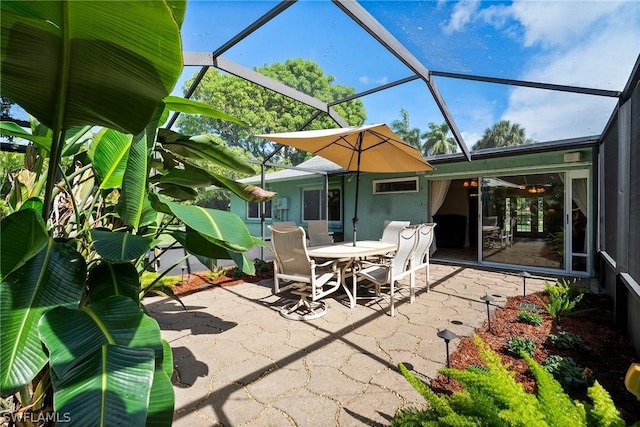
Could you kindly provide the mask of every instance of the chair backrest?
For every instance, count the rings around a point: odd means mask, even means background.
[[[279,222],[273,222],[271,226],[271,227],[276,228],[282,229],[285,228],[298,227],[298,225],[293,221],[283,221]]]
[[[497,222],[498,218],[497,216],[491,216],[487,217],[484,217],[483,220],[483,226],[497,226]]]
[[[410,225],[410,221],[394,221],[386,220],[383,227],[382,237],[381,237],[380,241],[392,243],[398,243],[398,237],[403,228]]]
[[[430,248],[432,244],[434,237],[434,230],[436,226],[436,223],[423,223],[418,226],[417,235],[418,233],[416,246],[414,259],[415,263],[419,265],[425,262],[425,259],[429,260],[428,259]]]
[[[396,242],[397,242],[398,247],[394,256],[391,262],[392,278],[396,278],[409,271],[410,262],[413,258],[415,253],[415,249],[418,237],[418,227],[414,226],[405,226],[398,234]]]
[[[301,227],[291,228],[281,228],[269,226],[271,233],[271,244],[278,270],[278,274],[290,275],[311,276],[311,261],[307,251],[305,230]]]
[[[333,238],[329,235],[328,230],[328,220],[308,220],[307,223],[308,227],[309,245],[313,246],[329,244],[333,243]]]

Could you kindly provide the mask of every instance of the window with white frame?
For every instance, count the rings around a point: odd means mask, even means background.
[[[247,219],[260,219],[260,207],[261,203],[249,202],[247,204]],[[269,219],[272,218],[272,202],[273,201],[269,200],[265,202],[265,218]]]
[[[317,189],[303,189],[303,200],[302,219],[303,221],[312,220],[318,220],[323,217],[322,212],[324,208],[322,200],[323,190],[319,188]],[[332,188],[328,190],[328,198],[327,202],[328,206],[328,213],[327,217],[329,221],[341,221],[341,212],[342,208],[341,195],[341,190],[337,188]]]
[[[373,180],[373,194],[405,193],[414,192],[419,192],[419,177],[415,176],[413,177]]]

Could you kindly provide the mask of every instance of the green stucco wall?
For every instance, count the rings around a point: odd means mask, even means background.
[[[358,208],[358,240],[376,239],[380,237],[384,221],[389,219],[410,221],[414,223],[426,222],[430,220],[428,210],[428,184],[430,180],[445,179],[458,179],[481,176],[511,175],[561,171],[575,169],[589,169],[592,156],[589,149],[548,152],[482,160],[464,161],[452,163],[435,164],[436,170],[425,173],[373,174],[367,173],[361,174]],[[279,193],[276,197],[288,197],[288,208],[285,215],[280,220],[294,221],[299,224],[305,226],[301,219],[301,202],[302,190],[306,188],[321,188],[323,176],[316,175],[287,182],[267,182],[266,189]],[[355,173],[343,176],[330,176],[330,186],[339,185],[344,180],[343,203],[343,212],[344,240],[352,240],[353,232],[352,221],[355,205]],[[419,176],[419,191],[411,193],[373,194],[373,180],[382,179]],[[243,218],[251,233],[256,236],[261,236],[260,220],[246,218],[246,203],[235,196],[231,199],[231,211]],[[579,162],[564,162],[564,153],[580,151],[581,157]],[[330,231],[341,232],[341,223],[330,222]],[[266,221],[267,226],[272,221]]]

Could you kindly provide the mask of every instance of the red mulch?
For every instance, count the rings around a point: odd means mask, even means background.
[[[487,329],[487,322],[475,332],[495,351],[499,353],[503,360],[516,374],[516,381],[521,382],[527,391],[535,393],[535,381],[524,360],[513,357],[506,350],[508,340],[514,336],[527,337],[535,340],[536,348],[533,357],[538,363],[542,363],[550,354],[572,357],[576,364],[587,369],[591,379],[596,380],[608,391],[624,419],[630,424],[640,419],[640,402],[625,388],[624,379],[627,370],[632,363],[638,361],[630,344],[624,333],[615,326],[612,303],[604,296],[586,294],[577,310],[589,310],[582,313],[560,318],[561,330],[544,309],[537,310],[544,320],[541,326],[533,326],[518,322],[518,313],[522,301],[540,306],[546,301],[546,295],[540,293],[529,295],[525,299],[521,296],[508,298],[505,307],[494,311],[491,318],[491,333]],[[483,365],[472,338],[466,337],[461,339],[455,352],[451,353],[450,362],[452,368],[462,369],[470,365]],[[549,333],[557,334],[560,330],[581,336],[589,349],[580,351],[558,349],[546,341]],[[436,391],[448,393],[462,389],[456,380],[448,380],[443,374],[431,380],[431,385]],[[574,399],[590,402],[585,390],[569,390],[568,394]]]
[[[528,337],[536,341],[536,349],[533,358],[541,364],[550,354],[572,357],[578,365],[588,369],[591,379],[596,380],[608,391],[622,415],[629,424],[640,419],[640,402],[625,388],[624,379],[627,370],[632,362],[638,362],[628,340],[620,329],[615,326],[612,304],[607,297],[586,294],[577,309],[589,311],[561,318],[561,330],[544,309],[536,310],[543,318],[542,326],[531,326],[517,321],[521,301],[542,307],[547,300],[543,292],[523,297],[508,297],[505,307],[494,311],[491,318],[491,333],[487,329],[487,322],[475,331],[491,348],[500,354],[504,362],[509,365],[511,370],[516,372],[516,380],[522,383],[527,391],[535,392],[535,381],[525,362],[508,354],[506,350],[507,341],[513,336]],[[254,276],[243,276],[233,277],[233,268],[225,269],[225,275],[211,279],[208,272],[201,272],[190,275],[189,280],[182,284],[173,287],[175,294],[180,296],[221,287],[233,286],[245,282],[255,283],[273,277],[273,270],[258,273]],[[461,339],[456,350],[450,356],[451,368],[462,369],[470,365],[483,365],[472,338],[466,337]],[[590,350],[578,351],[556,349],[546,341],[549,333],[557,334],[560,330],[581,336]],[[461,389],[460,383],[440,375],[431,381],[431,387],[438,392],[450,393]],[[585,390],[568,390],[569,394],[572,398],[590,402]]]
[[[176,284],[173,288],[174,293],[178,296],[183,296],[198,292],[221,287],[225,287],[237,285],[244,282],[257,283],[264,279],[273,278],[273,270],[263,272],[259,272],[252,276],[245,275],[233,276],[234,267],[229,267],[224,269],[224,274],[218,277],[211,276],[211,272],[206,271],[204,272],[193,273],[181,284]]]

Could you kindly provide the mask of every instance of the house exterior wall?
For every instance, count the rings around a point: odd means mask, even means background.
[[[429,180],[453,179],[477,176],[488,176],[561,171],[576,169],[590,169],[592,154],[590,149],[582,149],[521,155],[510,157],[439,164],[435,164],[436,170],[424,173],[409,173],[387,174],[361,173],[360,180],[358,207],[358,240],[380,239],[384,220],[407,220],[413,223],[429,222]],[[273,201],[286,196],[288,208],[279,219],[274,211],[272,219],[265,222],[265,227],[275,221],[293,221],[303,226],[307,226],[302,220],[302,191],[306,188],[320,188],[324,179],[322,175],[314,175],[287,181],[270,182],[267,175],[266,189],[279,193]],[[356,185],[355,172],[347,175],[334,175],[329,178],[329,186],[343,186],[342,223],[330,222],[330,231],[344,234],[344,240],[353,239],[352,219],[354,214]],[[373,194],[373,180],[409,177],[418,176],[418,192],[385,194]],[[243,218],[253,236],[261,236],[260,219],[247,219],[247,203],[233,195],[231,202],[231,211]],[[468,211],[467,200],[458,200],[448,200],[438,213],[457,213],[465,216]],[[581,161],[568,163],[564,161],[564,153],[580,151]],[[264,236],[268,237],[267,229]]]

